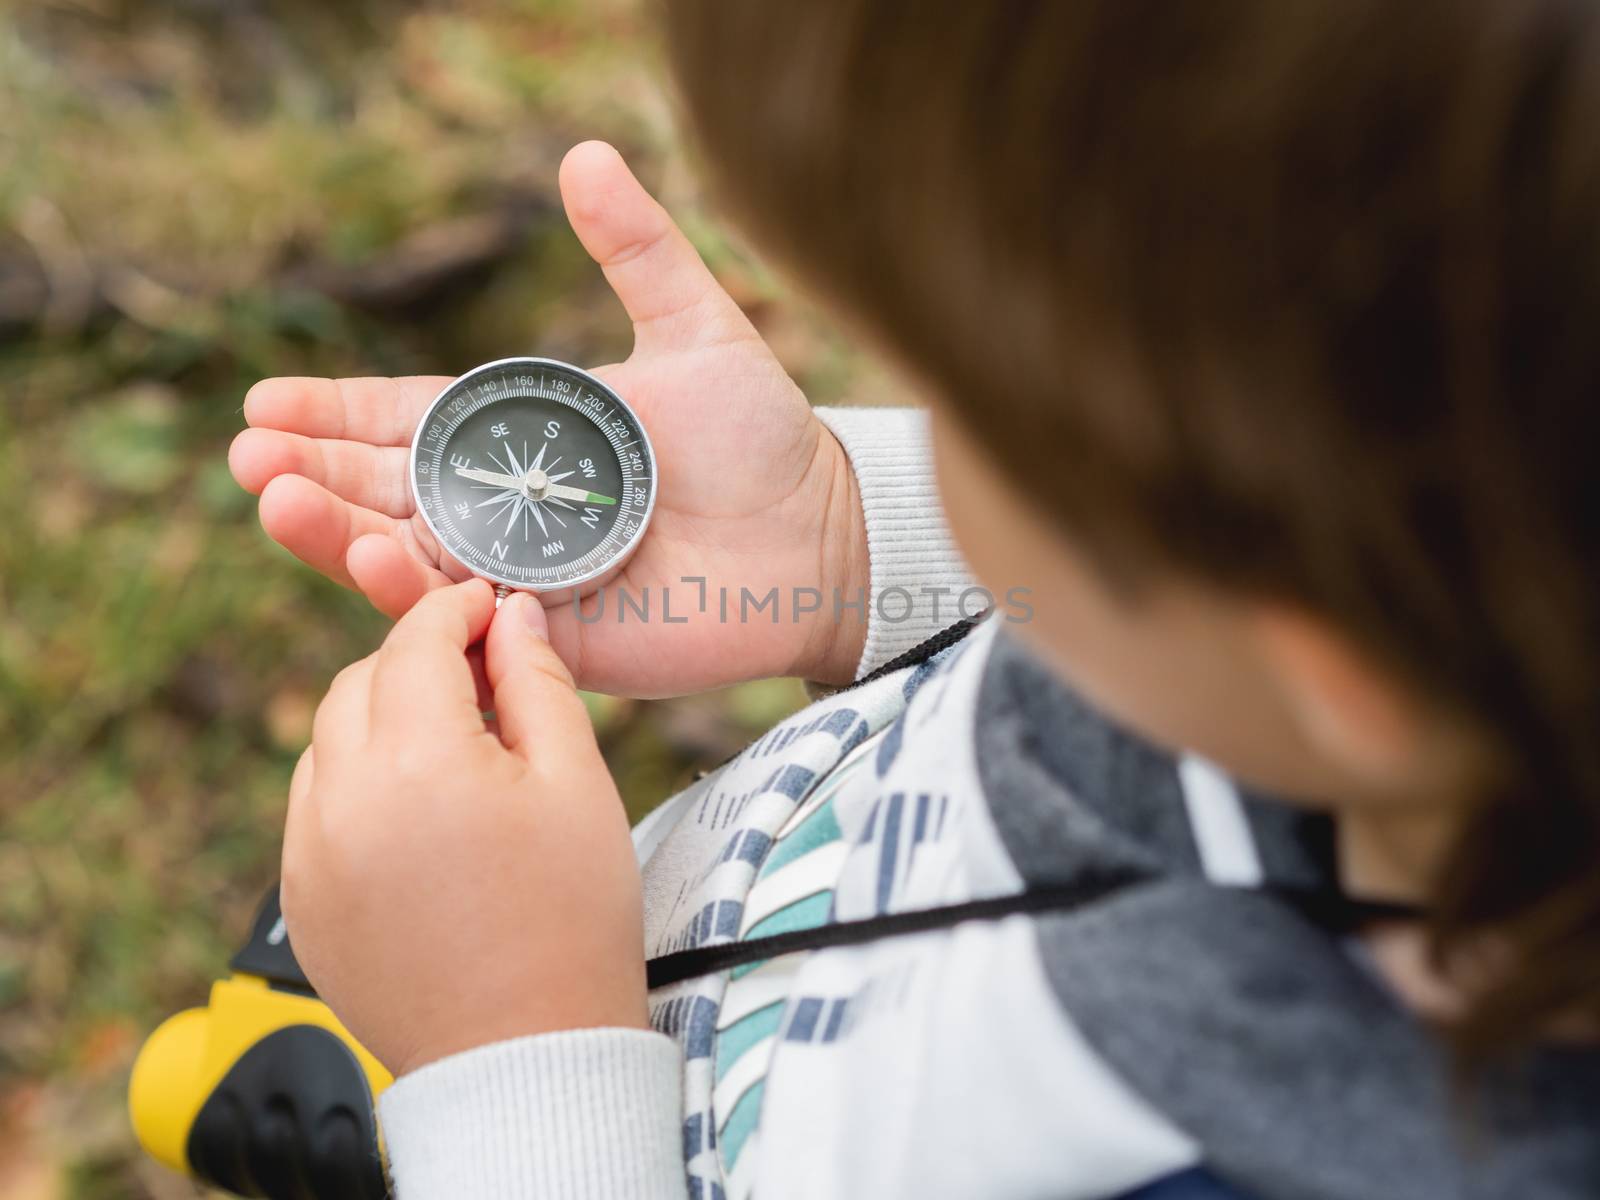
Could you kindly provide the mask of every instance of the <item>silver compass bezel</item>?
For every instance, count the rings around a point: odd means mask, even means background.
[[[416,509],[441,551],[472,574],[513,590],[541,594],[574,593],[581,597],[604,585],[634,553],[648,531],[660,488],[660,469],[652,441],[639,413],[619,394],[592,373],[567,362],[546,357],[512,356],[483,363],[450,381],[425,407],[414,431],[407,462],[408,479]],[[433,413],[462,386],[469,386],[474,377],[508,368],[554,369],[571,373],[627,414],[638,431],[651,465],[651,486],[645,510],[631,539],[596,569],[580,577],[549,586],[535,585],[466,563],[451,552],[449,541],[429,515],[418,483],[417,466],[422,439]]]

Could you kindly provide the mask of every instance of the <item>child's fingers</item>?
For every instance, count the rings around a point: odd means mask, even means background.
[[[479,732],[483,729],[476,688],[465,652],[470,645],[484,636],[494,611],[494,591],[487,582],[475,579],[459,585],[438,588],[421,597],[393,628],[378,653],[372,679],[372,733],[396,745],[428,741],[464,731]]]
[[[494,708],[494,699],[492,687],[488,684],[484,645],[480,642],[468,647],[466,654],[467,661],[472,674],[476,698],[476,705],[481,714],[491,714]]]
[[[321,762],[331,764],[348,752],[364,747],[369,736],[371,686],[377,655],[371,654],[343,668],[332,682],[314,717],[311,744]]]
[[[423,377],[330,379],[306,377],[286,377],[263,380],[252,387],[244,400],[244,414],[248,425],[315,437],[344,439],[384,446],[409,446],[417,423],[427,406],[450,381],[448,377]]]
[[[415,510],[414,498],[408,483],[407,463],[409,452],[406,448],[373,446],[362,442],[310,437],[282,431],[250,428],[238,434],[229,450],[228,461],[235,479],[246,491],[259,495],[268,482],[280,475],[295,474],[309,478],[348,502],[396,518],[409,517]]]
[[[312,747],[308,745],[297,761],[291,780],[289,791],[289,798],[291,805],[299,798],[303,798],[310,790],[314,777],[314,755]]]
[[[315,774],[314,751],[309,745],[298,760],[290,784],[281,853],[280,886],[280,906],[293,909],[297,898],[294,894],[313,851],[312,833],[314,826],[310,796]]]
[[[587,251],[602,269],[635,326],[636,342],[646,353],[754,335],[752,327],[663,208],[640,185],[616,150],[605,143],[593,141],[580,144],[567,153],[560,170],[560,185],[570,224]]]
[[[394,620],[402,616],[424,595],[437,587],[446,586],[450,581],[443,573],[420,562],[392,537],[384,535],[365,535],[351,544],[345,558],[346,569],[354,584],[380,612]]]
[[[292,844],[297,844],[306,819],[307,799],[314,781],[315,769],[313,748],[308,746],[297,761],[290,783],[285,821],[284,852],[287,857]]]
[[[570,753],[582,745],[594,746],[593,729],[570,672],[548,642],[548,625],[539,601],[529,594],[513,593],[497,611],[486,638],[485,662],[502,743],[525,760],[534,761],[540,753]]]
[[[585,624],[580,618],[579,604],[570,602],[558,604],[546,599],[543,603],[548,624],[548,637],[560,660],[568,666],[575,679],[586,679],[591,666],[584,658],[586,636],[599,627],[594,624]],[[582,612],[591,614],[594,601],[590,598]]]
[[[259,508],[260,520],[268,535],[310,566],[346,586],[356,586],[345,566],[346,552],[353,541],[366,534],[396,535],[398,525],[393,519],[344,501],[310,479],[294,474],[281,475],[269,481],[262,491]]]

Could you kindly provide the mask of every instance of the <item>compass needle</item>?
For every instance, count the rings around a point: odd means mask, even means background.
[[[411,484],[418,512],[444,552],[474,573],[506,586],[534,591],[589,591],[609,577],[644,537],[653,508],[657,469],[648,435],[627,403],[598,379],[574,367],[545,359],[505,359],[474,369],[445,387],[423,414],[411,446]]]
[[[477,482],[515,491],[520,490],[522,486],[522,478],[474,468],[456,467],[455,475]]]
[[[581,488],[556,484],[552,484],[546,491],[549,496],[590,504],[613,505],[618,504],[616,498],[587,491]]]

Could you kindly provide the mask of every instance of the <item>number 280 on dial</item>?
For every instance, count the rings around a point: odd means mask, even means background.
[[[418,509],[444,551],[479,576],[515,589],[542,592],[572,589],[581,594],[602,585],[637,546],[653,512],[656,484],[654,454],[644,427],[625,401],[594,376],[569,364],[542,358],[509,358],[482,365],[450,383],[426,410],[412,443],[410,473]]]

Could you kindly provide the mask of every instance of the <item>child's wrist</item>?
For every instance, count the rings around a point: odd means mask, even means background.
[[[820,433],[817,456],[825,461],[829,479],[819,557],[819,589],[822,595],[811,629],[790,674],[819,684],[842,685],[853,681],[867,636],[870,566],[865,520],[858,483],[846,452],[834,433],[824,425]]]

